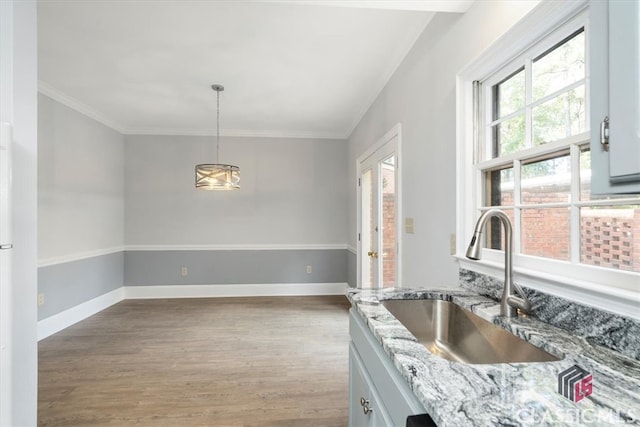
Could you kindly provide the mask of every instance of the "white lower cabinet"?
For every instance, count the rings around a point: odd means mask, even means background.
[[[350,329],[351,341],[349,351],[349,366],[350,372],[349,395],[349,427],[368,427],[372,426],[381,427],[405,427],[407,416],[426,413],[425,408],[413,393],[406,382],[377,341],[360,316],[351,309],[350,314]]]

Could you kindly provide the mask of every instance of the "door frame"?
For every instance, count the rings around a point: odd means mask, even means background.
[[[357,220],[356,241],[357,245],[356,252],[356,288],[362,288],[362,256],[367,252],[362,250],[362,233],[362,198],[360,181],[362,173],[362,163],[376,152],[388,144],[395,145],[394,149],[395,155],[395,175],[396,213],[395,229],[396,236],[396,244],[395,287],[401,287],[402,273],[402,204],[402,191],[401,146],[401,123],[398,123],[386,133],[360,155],[356,160],[356,210]]]

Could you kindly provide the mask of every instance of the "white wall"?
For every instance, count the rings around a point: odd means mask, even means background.
[[[450,234],[455,233],[456,204],[455,119],[456,73],[477,56],[537,3],[528,1],[477,1],[465,15],[438,14],[429,25],[352,134],[349,140],[349,183],[355,182],[356,159],[399,121],[402,125],[402,154],[403,216],[415,218],[415,234],[404,234],[401,251],[403,262],[403,286],[439,286],[458,284],[458,267],[450,253]],[[355,186],[350,183],[349,221],[349,245],[356,247],[356,198]],[[466,240],[468,236],[457,236]]]
[[[125,238],[127,247],[142,245],[325,245],[346,244],[347,216],[346,162],[347,142],[342,140],[221,137],[220,148],[220,162],[238,165],[241,171],[241,189],[234,191],[203,191],[194,189],[194,168],[196,163],[214,162],[214,137],[178,136],[127,136],[125,144],[126,172],[126,213]]]
[[[38,253],[40,262],[47,264],[57,260],[66,260],[114,249],[122,250],[124,243],[124,136],[76,111],[61,104],[40,93],[38,98],[39,124],[38,159],[38,214]]]
[[[0,63],[0,120],[13,124],[14,145],[13,150],[13,235],[11,297],[11,313],[2,312],[2,322],[10,321],[12,334],[8,350],[11,355],[11,372],[1,371],[2,381],[10,381],[11,419],[6,426],[35,426],[37,415],[37,311],[36,307],[37,261],[37,43],[36,1],[0,1],[0,51],[2,59]],[[7,420],[7,413],[2,413],[3,419]]]

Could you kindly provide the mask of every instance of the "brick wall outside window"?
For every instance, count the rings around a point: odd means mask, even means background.
[[[622,206],[615,209],[594,207],[582,208],[580,224],[581,229],[580,258],[581,263],[629,271],[640,271],[640,209],[636,206]],[[522,245],[521,252],[527,255],[541,256],[561,260],[570,260],[570,225],[569,208],[556,208],[542,209],[530,208],[523,209],[522,220],[524,227],[521,238]],[[532,203],[566,203],[569,191],[568,185],[559,184],[527,188],[523,186],[521,197]],[[503,192],[502,206],[513,206],[513,192]]]

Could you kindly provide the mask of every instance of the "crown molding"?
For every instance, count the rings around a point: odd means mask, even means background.
[[[43,81],[39,80],[38,83],[38,91],[42,94],[94,120],[122,134],[125,134],[125,129],[122,125],[78,100],[57,89]]]
[[[268,2],[279,3],[289,3],[316,6],[344,7],[353,8],[376,9],[389,10],[413,11],[430,12],[450,12],[465,13],[471,6],[474,0],[431,0],[427,1],[405,0],[343,0],[339,1],[331,0],[267,0]]]
[[[236,137],[273,138],[309,139],[348,140],[348,133],[343,133],[302,132],[294,132],[282,130],[262,130],[220,129],[220,136]],[[132,128],[125,129],[123,133],[127,135],[142,135],[165,136],[215,136],[217,132],[213,129],[200,129],[192,130],[163,128]]]
[[[78,100],[55,88],[46,82],[38,80],[38,91],[59,103],[80,113],[124,135],[180,136],[214,136],[217,132],[213,129],[200,129],[192,130],[165,128],[128,128]],[[221,129],[220,136],[242,137],[269,138],[312,139],[344,140],[348,139],[350,132],[337,132],[333,133],[277,130],[265,130]]]

